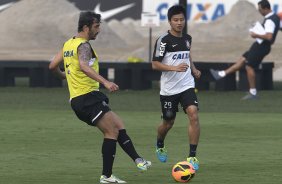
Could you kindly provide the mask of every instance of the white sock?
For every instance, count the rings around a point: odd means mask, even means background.
[[[224,77],[226,76],[226,72],[223,70],[221,71],[219,71],[218,74],[219,76]]]
[[[250,88],[249,90],[250,94],[255,95],[257,95],[257,91],[256,88]]]

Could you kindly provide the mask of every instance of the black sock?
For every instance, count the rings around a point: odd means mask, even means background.
[[[164,146],[164,140],[158,139],[157,140],[157,148],[163,148]]]
[[[190,148],[189,157],[195,157],[196,155],[196,153],[197,145],[190,144]]]
[[[116,140],[112,139],[104,138],[104,141],[102,147],[103,164],[103,168],[102,175],[109,177],[112,175],[112,169],[115,156],[116,152]]]
[[[117,140],[122,149],[131,157],[134,162],[136,160],[134,159],[140,158],[140,157],[136,151],[132,142],[130,138],[127,134],[125,129],[121,129],[120,131],[119,129],[119,135]]]

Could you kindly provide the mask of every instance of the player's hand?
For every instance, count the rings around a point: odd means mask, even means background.
[[[116,84],[112,82],[108,81],[104,83],[104,86],[111,92],[113,92],[119,90],[119,86]]]
[[[198,70],[196,69],[195,68],[192,72],[195,78],[198,79],[200,78],[201,74],[202,73]]]
[[[186,72],[189,67],[190,66],[186,63],[182,63],[176,66],[175,67],[175,71],[180,72]]]

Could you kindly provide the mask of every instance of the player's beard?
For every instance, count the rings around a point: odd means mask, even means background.
[[[99,33],[99,32],[96,33],[90,32],[89,35],[90,40],[95,40],[97,36]]]

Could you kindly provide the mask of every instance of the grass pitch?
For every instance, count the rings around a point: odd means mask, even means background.
[[[0,88],[0,184],[83,184],[98,183],[101,172],[101,145],[103,138],[101,133],[95,128],[88,126],[77,119],[68,104],[68,91],[64,88],[49,89],[37,88],[17,87],[13,88]],[[282,91],[260,91],[261,99],[256,101],[239,101],[244,92],[198,92],[200,104],[201,137],[197,155],[200,161],[200,170],[190,183],[213,184],[225,183],[232,184],[263,184],[267,183],[276,184],[281,183],[282,156]],[[153,166],[148,172],[140,173],[127,155],[126,156],[118,146],[114,167],[114,174],[132,184],[171,184],[175,183],[170,174],[172,166],[177,162],[183,160],[187,157],[188,151],[186,130],[187,124],[186,116],[183,112],[179,112],[176,121],[175,126],[169,133],[165,142],[169,152],[169,159],[167,163],[160,163],[155,156],[156,128],[160,121],[160,112],[158,90],[149,90],[147,91],[122,91],[108,95],[112,109],[120,115],[125,122],[127,130],[133,141],[138,152],[147,159],[153,161]]]

